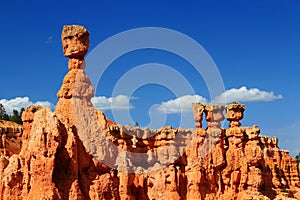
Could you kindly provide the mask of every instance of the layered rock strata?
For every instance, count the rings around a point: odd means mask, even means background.
[[[69,70],[57,95],[59,99],[54,113],[48,109],[37,106],[31,106],[24,112],[22,117],[24,129],[22,137],[22,148],[20,153],[0,159],[0,199],[91,199],[140,199],[144,200],[155,199],[225,199],[279,199],[298,198],[300,191],[299,168],[294,159],[289,156],[288,152],[278,148],[278,139],[264,136],[260,136],[260,130],[257,126],[249,127],[242,127],[240,121],[244,117],[245,105],[234,103],[226,106],[210,104],[206,105],[196,103],[192,105],[196,129],[190,129],[184,130],[179,128],[165,127],[158,130],[154,130],[126,127],[115,123],[106,118],[103,112],[96,110],[90,101],[94,94],[94,90],[85,71],[84,55],[87,53],[89,44],[89,33],[83,26],[65,26],[62,33],[63,49],[65,56],[69,58],[68,66]],[[221,128],[221,122],[226,118],[230,122],[229,129]],[[207,122],[207,129],[203,128],[203,113]]]
[[[21,125],[10,121],[0,120],[0,156],[5,157],[10,156],[14,154],[18,154],[19,153],[21,149],[21,145],[22,141],[21,139],[23,131],[23,126]]]

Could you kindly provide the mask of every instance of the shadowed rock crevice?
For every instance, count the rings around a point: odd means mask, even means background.
[[[71,159],[69,156],[65,147],[67,140],[68,135],[66,130],[62,123],[60,123],[61,143],[60,148],[57,150],[55,158],[55,164],[52,179],[61,196],[62,199],[69,199],[68,192],[70,190],[71,186],[72,180],[67,180],[68,175],[69,171],[68,169],[69,163]]]
[[[300,198],[300,187],[299,166],[294,159],[290,157],[288,151],[279,149],[277,137],[260,136],[260,130],[257,126],[243,127],[240,122],[244,116],[245,106],[236,102],[226,106],[222,105],[196,103],[191,106],[194,115],[195,129],[173,128],[169,126],[156,130],[134,128],[117,124],[106,118],[103,112],[95,110],[90,100],[94,95],[94,90],[89,79],[84,70],[86,66],[84,59],[89,47],[89,32],[82,26],[73,25],[63,27],[62,39],[64,55],[69,58],[68,65],[69,70],[64,79],[61,87],[57,94],[59,100],[53,113],[48,109],[37,106],[31,106],[23,114],[22,118],[23,122],[22,147],[19,152],[1,156],[0,163],[0,199],[6,200],[15,199],[44,199],[101,200],[105,199],[138,200],[167,199],[177,200],[248,199],[275,199]],[[226,118],[229,122],[229,128],[221,128],[221,122]],[[203,127],[203,117],[207,122],[207,127]]]

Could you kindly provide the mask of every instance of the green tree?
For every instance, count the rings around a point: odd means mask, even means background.
[[[9,121],[10,120],[10,116],[8,114],[4,114],[3,119],[4,120]]]
[[[10,116],[10,121],[20,124],[22,124],[21,116],[17,110],[13,110],[13,115]]]
[[[22,118],[21,120],[22,114],[25,110],[24,108],[21,108],[19,113],[17,110],[13,110],[13,114],[11,115],[9,115],[7,114],[5,109],[3,105],[1,103],[0,106],[0,120],[3,120],[15,122],[19,124],[22,124]]]
[[[138,122],[135,122],[134,127],[139,127],[139,126]]]
[[[6,111],[3,105],[1,103],[0,106],[0,120],[4,120],[6,113]]]
[[[300,163],[300,152],[295,158],[297,163]]]

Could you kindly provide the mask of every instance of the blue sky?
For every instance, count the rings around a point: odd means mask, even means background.
[[[60,88],[63,78],[67,71],[67,59],[63,56],[60,38],[62,27],[67,24],[82,24],[90,31],[90,52],[100,43],[110,37],[126,30],[143,27],[161,27],[171,29],[182,33],[192,38],[204,47],[217,66],[223,79],[227,94],[234,100],[241,100],[246,106],[247,110],[242,124],[246,126],[257,124],[262,130],[262,135],[278,136],[282,148],[290,150],[292,155],[300,151],[300,122],[298,100],[300,96],[298,87],[300,74],[300,2],[296,0],[280,1],[276,0],[244,1],[184,1],[126,1],[91,1],[87,2],[79,1],[1,1],[0,11],[1,29],[0,41],[1,45],[1,77],[2,85],[0,95],[0,102],[6,105],[8,112],[13,107],[39,102],[47,106],[55,105],[57,101],[56,93]],[[147,63],[160,63],[175,69],[186,78],[193,88],[198,97],[209,101],[209,96],[207,88],[202,78],[187,61],[169,52],[152,49],[146,49],[128,53],[115,60],[105,72],[96,88],[97,103],[102,106],[109,117],[114,118],[111,111],[106,107],[110,101],[114,87],[118,80],[132,68]],[[138,121],[142,126],[146,126],[152,121],[147,112],[159,109],[175,110],[160,116],[155,111],[151,119],[158,121],[159,117],[166,118],[166,125],[178,126],[180,122],[180,116],[174,106],[179,97],[167,88],[156,84],[148,84],[139,88],[133,93],[134,97],[118,96],[120,104],[116,110],[122,114],[122,102],[130,100],[131,107],[130,112],[133,121]],[[190,120],[189,126],[193,126],[190,110],[186,109],[183,116]],[[183,94],[183,106],[189,105],[189,98]]]

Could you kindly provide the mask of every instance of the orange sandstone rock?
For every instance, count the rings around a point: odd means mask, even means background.
[[[8,156],[12,156],[13,154],[17,154],[21,151],[22,137],[23,129],[22,125],[15,123],[10,121],[0,120],[0,156],[2,156],[4,164],[5,163],[7,162],[5,157]]]
[[[90,41],[89,40],[89,32],[84,28],[86,27],[75,25],[71,25],[69,26],[64,26],[61,37],[64,54],[66,57],[75,58],[83,58],[86,54],[87,53]]]
[[[224,199],[280,199],[299,198],[300,183],[299,168],[294,159],[290,157],[288,151],[279,149],[277,137],[260,136],[260,130],[257,126],[249,127],[242,127],[239,121],[244,117],[245,106],[236,102],[225,107],[220,105],[196,103],[192,105],[196,129],[184,129],[168,127],[164,127],[158,130],[151,130],[118,125],[105,117],[104,113],[95,109],[90,101],[94,94],[94,90],[87,76],[84,71],[85,67],[84,57],[88,50],[89,42],[89,33],[84,27],[72,25],[63,27],[62,39],[64,55],[69,58],[68,67],[69,71],[63,81],[61,88],[57,94],[59,99],[54,114],[48,109],[37,106],[31,106],[23,114],[22,118],[24,127],[21,151],[9,156],[5,155],[0,156],[0,199],[50,199],[54,200],[61,199],[120,199],[125,200],[174,199],[201,200]],[[229,128],[225,129],[221,128],[221,122],[224,118],[223,111],[226,107],[226,119],[231,122]],[[204,130],[202,122],[204,112],[208,127]]]

